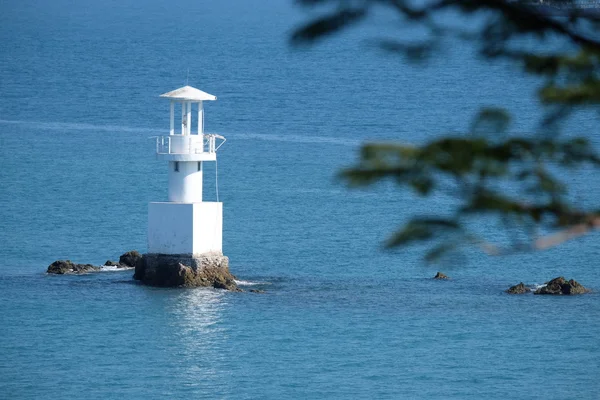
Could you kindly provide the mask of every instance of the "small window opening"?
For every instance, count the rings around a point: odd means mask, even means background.
[[[202,163],[200,162],[198,162],[197,169],[199,171],[203,170],[202,169]]]
[[[179,172],[179,162],[176,161],[174,164],[174,170],[175,172]]]

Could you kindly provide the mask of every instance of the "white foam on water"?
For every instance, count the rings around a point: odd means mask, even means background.
[[[248,133],[233,133],[229,135],[233,135],[236,139],[251,140],[258,140],[273,141],[297,143],[304,143],[311,144],[309,143],[332,144],[353,147],[360,145],[361,141],[354,139],[350,139],[342,137],[317,136],[311,135],[284,135],[270,134]],[[229,134],[223,134],[226,136]]]
[[[130,267],[120,268],[116,266],[112,266],[102,265],[104,266],[100,266],[101,270],[101,272],[113,272],[120,271],[131,270],[135,268]]]
[[[72,130],[81,131],[90,131],[125,132],[156,133],[157,129],[147,128],[139,128],[108,125],[98,125],[82,123],[56,122],[48,122],[25,120],[8,120],[0,119],[0,124],[24,125],[33,126],[37,129],[55,130],[68,131]]]
[[[235,280],[235,282],[237,285],[244,286],[248,286],[261,285],[270,284],[267,282],[256,282],[240,280]]]
[[[145,133],[157,135],[161,135],[162,129],[132,127],[109,125],[98,125],[83,123],[59,122],[48,122],[25,120],[10,120],[0,119],[0,124],[11,125],[23,125],[32,126],[36,129],[48,130],[71,131],[97,131],[116,132]],[[355,147],[361,144],[360,140],[338,137],[307,135],[287,135],[251,133],[230,133],[222,133],[224,136],[242,140],[258,140],[284,142],[310,144],[331,144],[351,147]]]

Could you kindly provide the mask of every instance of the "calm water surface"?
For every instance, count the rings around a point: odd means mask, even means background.
[[[309,49],[291,50],[286,41],[291,29],[311,15],[285,1],[134,1],[6,0],[0,5],[0,399],[115,398],[536,398],[540,397],[596,399],[600,388],[600,278],[598,273],[599,237],[596,233],[543,253],[490,258],[474,251],[442,267],[454,280],[440,283],[429,279],[437,270],[422,265],[420,248],[393,253],[381,251],[381,242],[409,215],[446,210],[454,203],[442,197],[428,202],[384,184],[369,190],[349,191],[335,179],[337,171],[355,161],[359,145],[370,138],[419,142],[447,132],[466,131],[479,105],[506,105],[516,116],[514,132],[533,130],[540,112],[532,97],[537,83],[507,64],[490,66],[477,59],[470,48],[456,44],[432,63],[415,67],[370,47],[363,39],[394,34],[392,23],[385,19]],[[168,131],[168,104],[157,95],[184,85],[189,71],[189,83],[219,97],[206,107],[207,128],[229,138],[219,155],[219,197],[224,203],[224,248],[235,274],[267,294],[229,293],[209,289],[167,290],[134,285],[130,271],[59,277],[44,274],[48,263],[63,258],[100,264],[130,249],[145,251],[147,202],[167,199],[166,164],[154,160],[152,136]],[[559,274],[576,278],[597,293],[574,298],[510,297],[502,291],[515,282],[540,283]],[[594,202],[600,195],[594,171],[578,179],[584,189],[573,194],[579,202]],[[574,133],[594,134],[597,120],[582,114],[573,123]],[[215,198],[214,166],[209,166],[204,179],[209,201]],[[495,231],[483,223],[477,228],[494,236]]]

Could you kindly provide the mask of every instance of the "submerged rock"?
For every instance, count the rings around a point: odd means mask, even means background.
[[[534,294],[539,295],[572,295],[588,293],[590,290],[586,288],[582,285],[576,281],[572,279],[568,281],[563,277],[557,277],[546,283],[546,285],[541,287],[534,292]]]
[[[262,294],[267,292],[265,290],[257,289],[252,289],[250,290],[249,291],[249,292],[253,293]]]
[[[518,284],[513,286],[506,290],[506,293],[511,294],[523,294],[528,293],[532,290],[522,282]]]
[[[444,280],[451,279],[448,276],[440,272],[437,272],[433,279]]]
[[[121,264],[118,263],[110,260],[108,260],[103,264],[106,266],[114,266],[119,267]]]
[[[48,266],[47,273],[54,274],[79,274],[97,271],[101,270],[101,268],[90,264],[76,264],[68,260],[57,260]]]
[[[165,287],[211,287],[235,291],[241,291],[236,285],[234,276],[230,273],[228,265],[229,258],[220,254],[205,254],[196,256],[184,255],[145,254],[136,264],[134,278],[147,285]]]

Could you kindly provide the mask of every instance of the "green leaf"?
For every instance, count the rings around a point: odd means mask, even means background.
[[[494,134],[505,133],[509,127],[511,118],[509,113],[504,108],[485,108],[480,110],[471,126],[470,132],[477,135],[480,134]]]
[[[439,236],[440,235],[460,231],[461,228],[457,221],[448,219],[438,218],[415,218],[408,222],[401,230],[397,232],[387,241],[386,246],[388,248],[398,247],[412,242],[429,240]]]
[[[451,241],[449,242],[442,243],[436,246],[431,250],[426,253],[425,257],[425,261],[429,263],[434,263],[440,260],[441,257],[460,246],[459,242]]]
[[[307,44],[323,37],[337,32],[359,21],[365,17],[367,13],[365,8],[360,8],[356,9],[344,9],[329,15],[323,16],[301,27],[294,32],[291,37],[291,43],[294,45]]]

